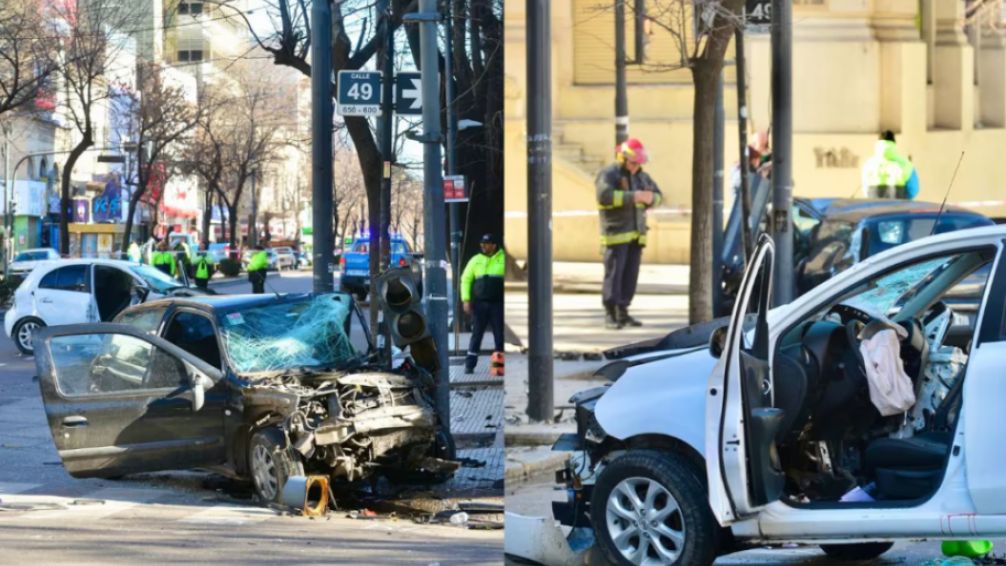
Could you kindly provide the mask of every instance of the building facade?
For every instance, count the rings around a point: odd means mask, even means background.
[[[1006,40],[1001,3],[954,0],[796,0],[793,7],[794,195],[812,197],[847,197],[860,195],[860,172],[881,130],[895,131],[900,149],[914,162],[921,179],[920,200],[942,202],[963,151],[964,157],[947,201],[996,217],[1006,217],[1006,161],[997,157],[1006,140]],[[552,4],[553,214],[555,260],[593,261],[601,259],[593,181],[597,170],[614,157],[614,20],[609,1],[575,0]],[[682,67],[682,45],[668,29],[689,29],[667,15],[676,0],[647,0],[649,14],[662,22],[648,26],[646,58],[628,67],[630,134],[646,143],[652,160],[647,168],[665,193],[665,205],[652,213],[645,261],[668,263],[688,262],[693,91],[689,70]],[[526,257],[526,53],[524,4],[505,2],[506,247],[518,257]],[[765,131],[771,124],[769,33],[750,30],[746,35],[749,131]],[[726,117],[725,163],[729,167],[738,162],[736,84],[733,66],[724,69]],[[731,190],[724,189],[729,211]],[[726,58],[734,58],[731,44]]]

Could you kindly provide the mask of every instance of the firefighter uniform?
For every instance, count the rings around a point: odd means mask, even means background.
[[[606,319],[609,326],[615,325],[619,328],[626,324],[639,325],[638,321],[628,316],[628,308],[635,294],[643,249],[647,238],[646,210],[662,203],[662,194],[653,179],[641,169],[632,174],[624,162],[629,158],[640,164],[646,161],[642,145],[638,140],[630,139],[619,147],[619,163],[607,167],[600,171],[596,179],[596,193],[600,217],[601,241],[603,247],[604,275],[602,301],[606,311]],[[636,203],[635,195],[641,191],[650,191],[654,194],[652,204]]]

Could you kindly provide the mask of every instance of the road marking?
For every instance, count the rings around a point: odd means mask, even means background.
[[[242,525],[261,522],[278,515],[275,511],[266,508],[249,506],[236,506],[221,504],[203,510],[178,520],[178,523],[212,525]]]
[[[7,516],[16,516],[18,521],[35,520],[65,520],[78,518],[92,521],[104,518],[116,513],[147,503],[172,493],[162,489],[115,488],[104,488],[76,496],[61,496],[45,494],[20,494],[3,497],[3,504],[24,508],[11,510],[0,517]]]

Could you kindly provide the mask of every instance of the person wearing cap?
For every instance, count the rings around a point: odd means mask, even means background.
[[[901,155],[897,148],[894,133],[888,129],[880,134],[879,139],[875,142],[874,155],[867,159],[862,170],[862,187],[865,194],[868,198],[886,198],[909,199],[914,198],[918,191],[918,177],[910,160]]]
[[[503,376],[503,352],[504,348],[503,321],[505,261],[505,254],[492,234],[484,234],[480,242],[481,253],[472,257],[466,265],[461,277],[461,298],[465,313],[473,316],[472,332],[465,363],[465,373],[472,374],[477,363],[483,336],[487,326],[491,326],[494,338],[494,352],[492,356],[492,375]]]
[[[641,167],[647,162],[647,155],[644,147],[638,139],[632,138],[616,147],[617,163],[602,169],[596,179],[596,192],[600,217],[601,240],[604,251],[604,276],[602,300],[606,313],[605,324],[608,329],[619,329],[625,326],[641,326],[640,322],[629,315],[628,309],[635,293],[643,248],[647,242],[646,210],[662,203],[662,193],[653,180]]]

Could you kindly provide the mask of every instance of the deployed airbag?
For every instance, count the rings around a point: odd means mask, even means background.
[[[882,416],[891,416],[908,411],[915,403],[914,383],[905,372],[903,363],[900,356],[900,347],[896,331],[892,329],[883,329],[860,342],[860,351],[863,357],[871,401]]]

